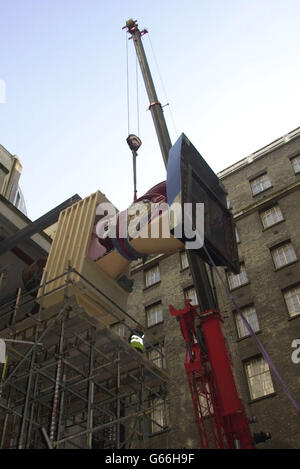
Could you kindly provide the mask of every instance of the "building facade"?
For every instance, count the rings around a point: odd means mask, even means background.
[[[145,352],[150,360],[154,360],[157,365],[165,369],[170,378],[168,390],[167,404],[166,408],[159,407],[159,402],[157,403],[161,427],[149,428],[149,448],[166,448],[166,431],[169,448],[195,448],[199,447],[198,437],[194,414],[188,386],[184,364],[185,358],[185,345],[180,331],[179,324],[169,313],[169,305],[172,304],[177,309],[184,307],[184,297],[190,297],[196,304],[196,295],[193,285],[193,280],[188,265],[185,251],[170,255],[154,256],[144,263],[138,262],[132,267],[131,276],[135,280],[133,293],[129,297],[128,312],[140,322],[145,325]],[[151,344],[154,339],[159,341],[161,355],[156,352],[155,356],[147,352],[147,346]]]
[[[234,217],[241,269],[240,274],[236,275],[219,268],[226,290],[216,275],[215,280],[219,306],[224,316],[224,332],[228,345],[238,389],[249,418],[256,417],[257,422],[251,425],[252,432],[269,431],[273,437],[259,448],[300,448],[300,428],[299,415],[286,395],[280,383],[261,355],[252,337],[250,337],[228,295],[228,290],[263,344],[275,366],[287,385],[296,402],[300,403],[300,350],[300,304],[300,127],[218,174],[228,193],[228,203]],[[169,448],[199,448],[199,440],[184,367],[185,347],[177,321],[169,313],[169,304],[179,309],[184,306],[184,298],[191,298],[193,303],[198,303],[185,252],[165,256],[156,256],[143,263],[133,264],[131,274],[135,282],[134,292],[129,299],[129,312],[145,325],[148,340],[154,335],[160,339],[163,358],[157,355],[148,357],[167,370],[170,376],[170,383],[166,409],[159,409],[161,426],[149,429],[153,447],[166,444],[161,434],[168,430]]]
[[[21,189],[19,183],[20,176],[22,171],[22,166],[17,156],[11,154],[0,144],[0,194],[6,199],[10,202],[23,213],[27,216],[27,212],[24,197]]]
[[[32,221],[28,219],[24,197],[20,187],[20,178],[22,170],[22,166],[17,156],[13,155],[0,144],[0,242],[14,235],[20,230],[28,226]],[[12,249],[8,250],[0,255],[0,304],[9,298],[14,296],[18,288],[23,286],[22,281],[22,271],[40,257],[47,256],[51,245],[51,240],[46,233],[42,232],[34,235],[24,240]],[[0,316],[0,322],[2,325],[2,319]]]

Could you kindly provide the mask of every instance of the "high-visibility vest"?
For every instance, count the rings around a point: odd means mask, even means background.
[[[144,334],[141,336],[139,335],[135,332],[133,332],[130,337],[129,340],[130,345],[134,348],[136,348],[142,351],[144,351],[144,343],[143,338],[144,340]]]

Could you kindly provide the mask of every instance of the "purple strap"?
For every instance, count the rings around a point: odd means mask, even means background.
[[[231,300],[240,316],[245,326],[255,341],[265,360],[282,385],[284,391],[291,402],[300,415],[300,408],[291,394],[285,382],[281,376],[261,342],[244,316],[241,311],[224,281],[217,268],[207,249],[205,245],[202,245],[211,263],[214,267],[220,280],[223,285],[228,296]]]

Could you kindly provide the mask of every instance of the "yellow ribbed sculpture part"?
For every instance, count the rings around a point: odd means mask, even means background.
[[[69,277],[71,281],[67,291],[69,297],[74,297],[76,303],[80,306],[90,315],[102,320],[106,325],[117,321],[115,315],[120,316],[120,309],[110,302],[109,297],[120,307],[126,311],[128,293],[119,286],[114,277],[108,274],[87,256],[89,246],[96,215],[96,208],[100,202],[109,202],[101,192],[97,192],[78,202],[60,213],[56,233],[48,257],[41,282],[38,297],[41,302],[43,284],[46,278],[46,284],[43,290],[43,307],[49,308],[63,301],[66,290],[66,274],[69,266],[79,274],[72,272]],[[130,262],[126,261],[122,269],[126,269]]]

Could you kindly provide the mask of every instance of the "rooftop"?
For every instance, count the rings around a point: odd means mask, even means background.
[[[294,139],[300,136],[300,127],[299,127],[286,134],[260,149],[246,157],[233,164],[227,168],[218,173],[218,176],[221,180],[235,172],[252,163],[256,160],[263,157],[270,152],[284,145]]]

